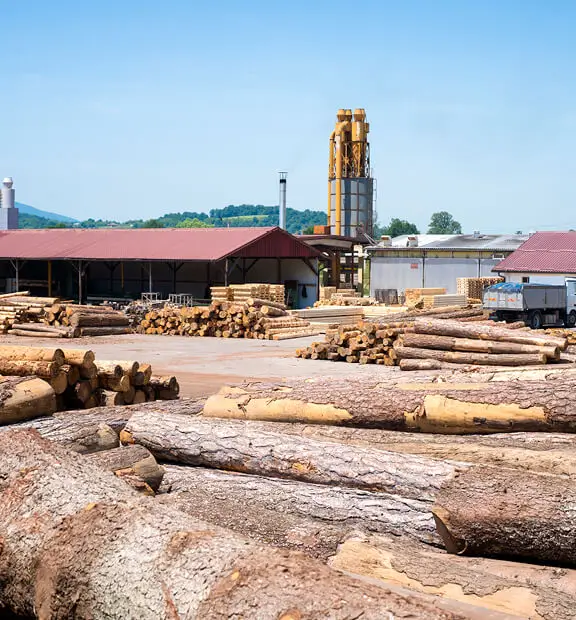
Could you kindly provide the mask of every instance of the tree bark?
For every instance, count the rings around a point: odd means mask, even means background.
[[[258,618],[263,620],[305,618],[344,620],[362,616],[363,620],[381,620],[384,616],[453,620],[462,616],[439,609],[428,600],[412,599],[343,576],[314,560],[297,553],[261,546],[226,530],[199,521],[150,498],[140,497],[119,479],[82,458],[40,438],[31,431],[14,431],[0,434],[0,529],[3,533],[3,552],[0,556],[0,573],[4,601],[13,612],[37,616],[40,620],[72,618],[79,620],[149,620],[163,618],[215,620],[221,618]]]
[[[398,359],[433,359],[444,362],[474,365],[509,366],[520,366],[539,365],[546,364],[547,358],[545,353],[529,354],[494,354],[452,351],[435,350],[430,348],[424,348],[420,349],[406,346],[402,346],[398,341],[393,345]]]
[[[251,538],[277,546],[301,550],[323,559],[334,553],[338,545],[354,530],[388,533],[410,536],[427,543],[440,544],[428,503],[387,494],[287,480],[281,480],[194,467],[167,465],[162,489],[170,489],[170,493],[158,495],[158,500],[203,520],[227,527]]]
[[[101,327],[124,326],[129,326],[129,320],[127,316],[119,313],[111,313],[107,314],[103,313],[75,313],[70,316],[70,325],[74,327]]]
[[[36,347],[14,346],[0,346],[0,360],[24,360],[33,361],[54,362],[62,366],[65,362],[65,358],[63,350],[58,348],[44,348]]]
[[[417,591],[492,609],[522,617],[549,620],[573,620],[576,604],[576,571],[526,564],[481,558],[456,557],[438,549],[403,538],[377,535],[349,537],[328,564],[334,568],[347,573],[380,580]]]
[[[39,378],[27,377],[0,377],[0,424],[9,424],[28,419],[53,414],[56,410],[56,395],[49,383]]]
[[[414,328],[416,333],[443,336],[450,336],[458,338],[467,338],[532,345],[558,347],[562,350],[567,349],[568,343],[567,338],[562,338],[503,328],[454,321],[433,319],[416,319]]]
[[[97,365],[99,375],[104,374],[108,376],[121,377],[124,373],[130,377],[132,377],[138,372],[139,364],[137,361],[113,360],[98,360]]]
[[[576,531],[573,515],[576,502],[576,487],[574,480],[566,477],[479,466],[462,471],[444,484],[437,496],[433,511],[439,534],[442,538],[448,552],[493,557],[516,558],[535,560],[554,565],[576,566]]]
[[[431,502],[440,486],[455,474],[458,463],[444,462],[424,457],[333,443],[262,430],[242,421],[193,418],[180,415],[150,412],[146,414],[135,412],[120,435],[122,443],[137,443],[146,447],[160,460],[281,478],[289,478],[317,484],[335,485],[397,494],[407,498]]]
[[[104,326],[98,327],[84,327],[80,328],[80,336],[86,336],[84,337],[95,336],[99,336],[122,335],[134,333],[133,332],[132,328],[128,326]]]
[[[463,436],[449,435],[434,435],[419,433],[410,433],[373,429],[351,428],[314,424],[308,425],[250,421],[249,426],[255,432],[274,432],[363,448],[421,455],[435,459],[484,464],[538,472],[572,476],[576,475],[576,435],[543,433],[519,433]]]
[[[555,359],[559,359],[560,355],[560,351],[559,347],[532,345],[465,338],[457,338],[446,336],[439,336],[417,333],[409,333],[402,336],[401,341],[404,346],[407,347],[453,351],[464,351],[480,353],[505,354],[545,354],[547,358]]]
[[[131,386],[130,381],[130,377],[127,375],[123,375],[118,377],[102,373],[99,376],[99,384],[101,388],[107,390],[117,392],[126,392],[130,391]]]
[[[91,462],[107,469],[120,477],[135,477],[147,485],[154,492],[158,490],[162,481],[164,474],[164,469],[157,462],[153,455],[145,448],[141,446],[132,445],[96,452],[88,456]]]
[[[465,383],[445,382],[423,383],[419,382],[387,383],[374,379],[347,378],[345,382],[324,377],[312,380],[304,379],[293,379],[276,383],[253,383],[231,388],[224,388],[207,400],[203,415],[209,417],[252,419],[372,427],[393,430],[420,430],[425,432],[451,434],[530,431],[565,432],[576,432],[576,415],[572,406],[576,385],[576,377],[570,375],[563,378],[554,378],[553,390],[550,381],[505,381],[482,384],[471,380]]]
[[[0,375],[7,376],[36,376],[47,379],[52,379],[59,373],[61,366],[54,362],[19,360],[6,360],[0,359]]]

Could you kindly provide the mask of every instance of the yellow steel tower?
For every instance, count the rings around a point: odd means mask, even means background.
[[[351,109],[340,109],[337,114],[336,126],[330,137],[328,185],[328,204],[327,221],[332,234],[355,237],[364,232],[372,236],[373,222],[373,180],[370,175],[369,146],[367,137],[369,130],[364,109],[356,109],[353,115]]]

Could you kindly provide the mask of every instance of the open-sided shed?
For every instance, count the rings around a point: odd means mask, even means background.
[[[8,291],[24,287],[33,289],[36,293],[83,299],[139,297],[143,292],[158,292],[164,297],[170,294],[188,294],[207,299],[210,286],[255,282],[283,284],[291,291],[295,307],[308,305],[318,298],[318,251],[278,227],[271,228],[130,229],[71,229],[13,230],[0,232],[0,283]]]

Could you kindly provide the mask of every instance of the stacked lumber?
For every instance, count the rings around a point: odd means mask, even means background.
[[[406,288],[405,291],[405,299],[406,305],[410,306],[414,306],[421,301],[422,297],[427,296],[442,295],[446,293],[446,288]]]
[[[321,286],[319,289],[319,300],[322,301],[328,301],[331,299],[332,295],[336,293],[338,289],[334,286]]]
[[[351,295],[349,291],[348,292],[340,294],[341,293],[333,294],[329,300],[320,300],[314,303],[314,307],[337,306],[367,306],[378,305],[379,302],[374,298],[370,297],[360,297],[359,294]]]
[[[227,301],[246,302],[251,298],[261,299],[278,304],[285,304],[285,289],[284,285],[277,285],[269,284],[255,283],[251,284],[232,285],[225,287],[211,287],[211,297],[212,301],[219,302]]]
[[[484,289],[493,285],[504,281],[504,279],[500,277],[489,277],[467,278],[462,277],[456,279],[457,285],[457,293],[464,296],[468,299],[478,299],[482,301]]]
[[[467,305],[467,297],[463,295],[445,294],[438,295],[423,295],[423,308],[435,308],[459,306],[463,307]]]
[[[530,333],[523,330],[486,325],[473,322],[464,322],[426,318],[420,318],[415,321],[413,333],[405,333],[394,342],[394,349],[402,370],[431,369],[439,366],[429,362],[501,366],[517,366],[540,365],[559,360],[561,352],[565,350],[568,343],[566,338]]]
[[[358,306],[349,307],[335,306],[337,307],[327,306],[323,306],[316,308],[310,308],[299,310],[293,310],[291,314],[301,319],[307,320],[314,324],[324,326],[327,324],[353,324],[364,318],[364,312],[363,308]]]
[[[47,308],[58,299],[56,298],[33,297],[29,295],[28,291],[0,295],[0,333],[11,333],[14,329],[18,330],[23,328],[23,326],[36,324],[42,321]]]
[[[393,345],[398,336],[412,329],[410,322],[392,322],[382,323],[361,321],[354,325],[340,325],[327,330],[324,342],[316,342],[307,347],[296,350],[296,357],[307,359],[315,359],[335,361],[344,361],[349,363],[372,364],[391,366],[395,365],[396,355]]]
[[[63,304],[57,302],[51,306],[45,317],[46,324],[55,328],[64,328],[75,337],[88,336],[98,336],[128,334],[132,332],[129,317],[123,312],[115,310],[108,306],[96,306],[72,304]]]
[[[281,340],[319,334],[320,330],[311,326],[310,322],[288,313],[283,303],[256,298],[248,297],[242,302],[213,301],[208,307],[196,307],[184,308],[167,306],[160,310],[152,310],[146,314],[138,329],[139,333],[189,336]]]
[[[169,400],[178,398],[179,386],[175,377],[155,377],[149,364],[140,364],[134,361],[100,361],[96,364],[94,353],[89,350],[12,346],[0,346],[0,374],[4,377],[35,377],[42,380],[50,386],[50,392],[55,398],[55,408],[60,410],[91,408],[105,404],[107,392],[115,406],[157,400]]]

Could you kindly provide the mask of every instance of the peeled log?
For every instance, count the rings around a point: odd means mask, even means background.
[[[129,392],[131,388],[130,379],[129,375],[123,375],[119,377],[108,375],[101,373],[98,378],[100,387],[106,390],[117,392]]]
[[[36,376],[47,379],[53,379],[60,371],[61,365],[53,362],[18,360],[6,360],[0,359],[0,374],[6,376]]]
[[[25,377],[0,377],[0,424],[9,424],[23,420],[53,414],[56,410],[56,395],[49,383],[39,378]]]
[[[438,532],[442,538],[448,552],[489,557],[520,558],[527,560],[535,560],[554,565],[576,566],[576,523],[573,516],[576,503],[576,485],[573,478],[503,469],[476,466],[462,471],[444,484],[437,497],[433,510]]]
[[[100,336],[123,335],[134,333],[133,332],[132,328],[128,326],[112,326],[90,327],[84,327],[80,328],[80,336],[86,336],[84,337],[95,336]]]
[[[137,372],[140,364],[136,361],[114,360],[98,360],[97,364],[98,370],[98,374],[104,374],[108,376],[112,376],[119,377],[125,374],[132,378]]]
[[[162,488],[171,491],[158,496],[158,501],[179,509],[193,516],[228,528],[261,542],[305,551],[326,559],[351,532],[358,530],[408,536],[427,543],[440,544],[428,503],[387,494],[286,480],[282,480],[195,467],[167,465]]]
[[[407,347],[453,351],[463,351],[481,353],[506,354],[545,354],[547,358],[555,359],[559,359],[560,355],[560,348],[547,345],[533,345],[464,338],[456,338],[448,336],[440,336],[417,333],[408,333],[401,338],[402,344]]]
[[[230,388],[223,388],[215,395],[208,398],[203,413],[203,417],[212,417],[360,426],[393,430],[418,430],[433,433],[455,434],[528,431],[576,432],[576,413],[573,396],[576,391],[576,377],[571,374],[551,381],[509,381],[482,383],[471,381],[466,383],[440,382],[422,383],[418,382],[386,383],[377,379],[351,378],[341,381],[323,377],[315,379],[293,379],[276,383],[252,383]]]
[[[64,354],[66,363],[80,366],[89,367],[93,365],[95,360],[95,356],[93,351],[89,350],[71,349],[63,349]]]
[[[415,321],[415,332],[419,334],[426,334],[442,336],[450,336],[458,338],[468,338],[493,341],[498,341],[530,345],[558,347],[562,350],[567,349],[568,343],[566,338],[555,337],[510,329],[455,321],[422,318]]]
[[[271,619],[314,618],[380,620],[386,616],[449,620],[463,617],[416,597],[417,601],[341,575],[317,561],[298,553],[258,545],[226,530],[199,521],[150,498],[140,497],[119,479],[82,458],[40,438],[32,431],[10,431],[0,434],[0,526],[4,542],[0,565],[4,603],[14,612],[43,619],[72,618],[79,620],[153,620],[169,618],[212,620],[237,617]]]
[[[476,365],[507,366],[522,366],[546,364],[547,357],[544,353],[532,354],[493,354],[452,351],[440,351],[427,348],[421,349],[399,345],[397,341],[394,345],[394,350],[398,359],[433,359],[443,362]]]
[[[445,367],[444,363],[437,360],[425,359],[401,359],[399,365],[400,369],[404,371],[420,371],[437,370],[441,369]]]
[[[87,457],[92,462],[111,471],[120,477],[135,477],[150,487],[151,491],[157,491],[162,481],[164,474],[164,469],[157,462],[153,455],[145,448],[141,446],[132,445],[128,446],[118,447],[114,449],[103,451],[99,451]]]
[[[57,395],[63,394],[69,386],[68,376],[66,372],[60,371],[59,373],[50,379],[49,378],[49,383]]]
[[[573,620],[576,606],[576,571],[498,560],[449,555],[445,551],[402,538],[378,535],[356,536],[343,543],[335,556],[330,559],[329,565],[348,574],[358,575],[421,592],[451,599],[526,618],[541,618],[547,620]]]
[[[0,360],[23,360],[34,361],[55,362],[60,365],[64,364],[65,360],[63,349],[53,348],[27,347],[23,346],[0,346]]]

